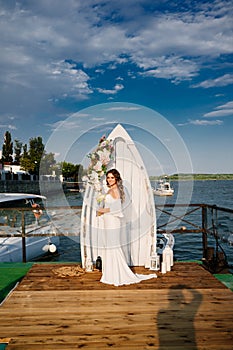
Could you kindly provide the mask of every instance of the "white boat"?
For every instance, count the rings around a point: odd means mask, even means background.
[[[25,208],[30,207],[35,208],[31,211],[25,211],[25,234],[31,235],[25,239],[26,255],[26,260],[28,261],[36,258],[48,252],[54,253],[59,245],[59,236],[46,236],[49,234],[56,234],[56,230],[54,226],[50,221],[45,211],[40,208],[39,202],[46,199],[46,197],[32,194],[16,193],[0,193],[0,262],[22,262],[23,258],[22,239],[22,225],[21,220],[22,212],[16,208]]]
[[[109,135],[107,139],[114,141],[114,159],[108,165],[108,169],[116,168],[120,172],[128,199],[126,197],[124,213],[126,233],[122,235],[122,245],[127,262],[131,266],[141,266],[150,267],[150,255],[156,250],[156,218],[153,193],[148,175],[142,159],[138,151],[134,142],[122,125],[118,124]],[[101,255],[101,224],[96,217],[96,202],[95,198],[96,194],[92,185],[87,183],[83,202],[81,222],[81,250],[83,266],[86,266],[86,261],[90,261],[95,262],[98,256]]]
[[[174,193],[174,189],[171,187],[169,179],[165,176],[164,178],[160,179],[157,187],[153,191],[154,194],[158,196],[172,196]]]

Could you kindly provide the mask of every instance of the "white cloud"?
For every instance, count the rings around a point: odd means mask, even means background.
[[[11,124],[3,124],[1,125],[0,123],[0,128],[4,129],[17,130],[16,126]]]
[[[203,117],[204,118],[217,118],[222,117],[233,116],[233,101],[230,101],[223,105],[221,105],[216,107],[215,110],[204,114]],[[179,123],[178,126],[193,125],[204,125],[202,126],[211,125],[222,125],[223,123],[223,121],[218,119],[213,120],[201,119],[198,119],[194,120],[188,120],[188,122],[184,123]]]
[[[233,110],[233,101],[230,101],[226,103],[226,104],[218,106],[218,107],[215,108],[217,109],[227,109],[232,108]]]
[[[92,120],[95,121],[101,121],[101,122],[105,120],[105,118],[101,117],[93,117]]]
[[[202,120],[196,119],[198,120],[192,120],[191,119],[190,124],[195,125],[207,126],[208,125],[219,125],[223,124],[223,121],[219,120]]]
[[[61,153],[59,152],[55,152],[53,153],[56,160],[57,159],[60,157]]]
[[[2,68],[1,80],[5,82],[17,83],[29,87],[35,82],[39,85],[51,90],[44,67],[50,62],[64,62],[65,59],[70,58],[83,65],[84,69],[88,67],[97,67],[106,63],[111,67],[128,62],[134,63],[148,75],[170,79],[175,82],[192,78],[197,74],[206,60],[233,52],[232,41],[232,23],[231,8],[228,2],[214,1],[208,9],[205,4],[198,4],[199,8],[194,7],[194,11],[179,12],[176,8],[171,6],[173,12],[168,10],[166,14],[159,14],[153,11],[148,12],[142,7],[143,3],[139,0],[129,2],[119,1],[115,3],[111,1],[78,1],[68,0],[64,3],[51,0],[48,4],[45,0],[31,3],[20,1],[13,7],[14,2],[2,5],[2,14],[0,22],[0,31],[5,34],[0,39],[1,54],[0,61]],[[68,91],[73,95],[73,90],[82,89],[81,93],[74,94],[77,99],[84,96],[85,90],[87,96],[92,89],[75,83],[71,75],[64,75],[65,71],[57,77],[61,89],[66,90],[68,84]],[[117,19],[124,18],[123,22]]]
[[[226,74],[222,76],[214,79],[209,79],[197,84],[192,85],[192,87],[196,88],[197,87],[207,88],[214,87],[220,87],[227,86],[233,84],[233,74]]]
[[[141,75],[154,77],[159,78],[171,79],[175,82],[182,80],[188,80],[197,75],[198,69],[197,65],[190,60],[184,59],[177,57],[171,56],[173,57],[160,57],[156,59],[150,60],[150,63],[146,59],[141,62],[140,66],[144,68],[145,70]],[[150,69],[146,70],[151,64],[156,69]]]
[[[199,75],[203,67],[216,68],[215,59],[233,54],[232,39],[232,2],[223,0],[214,0],[209,3],[183,1],[182,8],[172,1],[161,2],[166,8],[166,12],[158,11],[156,2],[145,0],[119,0],[115,2],[111,0],[66,0],[34,1],[13,0],[0,2],[0,43],[0,79],[1,97],[0,114],[8,113],[17,114],[22,118],[33,119],[39,114],[43,125],[43,118],[52,121],[66,108],[65,102],[71,99],[75,103],[87,99],[97,91],[113,99],[125,87],[120,83],[109,89],[100,81],[96,84],[95,79],[103,77],[105,73],[110,75],[108,70],[126,66],[129,79],[136,79],[139,72],[145,76],[168,79],[175,83],[191,79]],[[203,87],[216,86],[224,86],[232,84],[232,74],[227,74],[214,80],[209,79],[198,85]],[[112,86],[120,80],[114,76],[114,82],[108,80],[108,86]],[[123,73],[116,72],[124,79]],[[100,86],[98,90],[92,86]]]
[[[112,107],[105,110],[112,111],[128,111],[139,110],[142,108],[138,107]]]
[[[12,123],[16,121],[19,118],[15,115],[7,114],[1,114],[0,116],[0,120],[1,124],[0,125],[0,129],[9,130],[17,130],[17,126],[13,124]]]
[[[179,123],[178,126],[194,125],[199,126],[207,126],[211,125],[209,126],[216,125],[222,125],[223,123],[223,121],[219,120],[210,120],[212,121],[208,120],[201,119],[198,119],[194,120],[189,120],[188,122],[184,123]]]
[[[78,120],[69,120],[69,118],[63,121],[59,121],[52,124],[47,124],[52,130],[61,129],[66,130],[70,130],[79,129],[80,128],[80,124],[79,124]]]
[[[220,117],[233,116],[233,101],[229,101],[229,102],[223,105],[216,107],[214,111],[204,114],[204,117],[210,118],[214,117]]]
[[[97,90],[98,92],[103,94],[112,95],[116,94],[116,93],[124,88],[124,85],[120,84],[116,84],[113,89],[107,89],[97,88]]]
[[[67,95],[81,99],[81,97],[93,93],[88,84],[89,77],[84,71],[80,69],[76,69],[76,64],[72,64],[64,61],[59,61],[61,62],[56,62],[47,67],[47,70],[50,80],[55,82],[55,86],[59,82],[62,86],[63,90]]]
[[[214,117],[218,117],[233,116],[233,108],[231,109],[225,109],[214,111],[204,114],[204,117],[210,118]]]

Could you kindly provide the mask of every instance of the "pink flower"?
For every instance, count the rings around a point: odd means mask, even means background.
[[[102,170],[102,163],[100,160],[98,161],[97,162],[94,166],[93,169],[98,172]]]
[[[97,152],[99,157],[99,161],[104,165],[107,165],[110,161],[110,152],[108,150],[104,149],[101,151],[99,151]]]

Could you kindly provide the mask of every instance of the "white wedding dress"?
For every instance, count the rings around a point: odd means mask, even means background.
[[[110,208],[110,212],[106,213],[102,215],[103,224],[103,228],[102,232],[103,236],[102,265],[102,277],[100,281],[103,283],[109,284],[117,286],[138,283],[144,280],[157,277],[156,274],[142,275],[144,274],[134,274],[128,265],[121,246],[122,222],[124,216],[122,210],[121,199],[115,199],[108,193],[105,200],[105,207]]]

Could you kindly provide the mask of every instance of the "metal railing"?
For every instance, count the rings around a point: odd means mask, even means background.
[[[202,260],[210,271],[215,272],[223,267],[227,266],[227,255],[221,245],[221,242],[227,243],[229,246],[233,245],[233,209],[229,209],[213,205],[203,204],[166,204],[162,205],[155,205],[157,216],[157,233],[183,234],[196,234],[200,233],[202,236]],[[2,212],[13,211],[21,216],[21,227],[11,232],[4,232],[4,226],[0,226],[0,237],[22,237],[22,253],[23,261],[26,262],[26,238],[32,236],[73,236],[67,229],[66,232],[35,233],[26,232],[27,223],[26,214],[34,209],[30,208],[0,208],[0,217]],[[67,207],[56,207],[42,208],[46,211],[58,210],[66,211],[71,209],[76,211],[81,217],[81,212],[82,206],[73,206]],[[231,249],[229,254],[233,254],[233,249]],[[14,224],[14,220],[11,222]]]
[[[211,272],[216,272],[230,266],[228,263],[229,258],[231,261],[230,265],[233,264],[233,210],[227,208],[219,207],[215,205],[201,204],[166,204],[164,205],[156,205],[156,209],[157,213],[161,213],[157,223],[157,231],[161,233],[179,234],[198,233],[202,234],[202,261]],[[176,214],[179,208],[184,208],[181,215]],[[226,243],[225,249],[222,247],[222,243]]]

